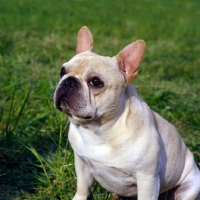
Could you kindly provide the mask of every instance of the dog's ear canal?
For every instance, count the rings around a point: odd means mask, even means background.
[[[120,69],[124,74],[127,84],[137,77],[139,69],[139,65],[142,60],[142,59],[145,49],[146,46],[144,41],[142,40],[137,40],[136,42],[132,43],[127,46],[115,56],[119,65]]]
[[[93,47],[93,39],[91,33],[87,27],[85,26],[83,26],[79,31],[77,37],[77,47],[76,52],[77,54],[85,51],[90,50],[92,51]]]

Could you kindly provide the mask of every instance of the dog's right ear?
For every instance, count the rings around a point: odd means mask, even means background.
[[[142,40],[137,40],[136,42],[132,43],[127,46],[121,51],[115,57],[119,65],[120,70],[122,71],[125,77],[126,81],[127,84],[137,77],[139,69],[139,65],[142,59],[145,49],[145,42]]]
[[[92,51],[93,47],[93,39],[91,33],[87,27],[85,26],[83,26],[79,31],[77,37],[77,44],[76,53],[78,54],[85,51],[90,50]]]

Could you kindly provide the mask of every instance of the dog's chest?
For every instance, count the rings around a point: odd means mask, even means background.
[[[109,191],[117,194],[122,196],[126,196],[126,195],[130,196],[134,196],[137,194],[136,179],[133,173],[123,171],[123,169],[118,168],[109,166],[93,161],[86,159],[88,158],[83,158],[93,176],[103,187]]]
[[[90,130],[79,127],[78,128],[74,125],[72,124],[70,125],[69,136],[69,140],[75,153],[81,157],[90,161],[90,162],[94,162],[99,164],[100,165],[122,169],[125,171],[129,170],[133,170],[132,167],[132,163],[137,163],[137,160],[138,162],[140,158],[141,157],[137,156],[136,149],[139,150],[133,143],[132,139],[126,138],[128,139],[124,139],[127,136],[123,136],[123,138],[118,144],[112,140],[112,142],[108,141],[107,138],[99,136],[100,135],[95,134],[91,131]],[[132,155],[135,154],[135,156]],[[136,164],[135,167],[137,167]]]
[[[93,175],[96,180],[108,190],[114,192],[118,192],[118,194],[124,195],[123,192],[126,191],[126,194],[135,195],[136,189],[136,181],[132,164],[131,163],[129,155],[132,153],[130,152],[124,151],[120,149],[113,149],[109,144],[105,143],[99,139],[99,137],[92,134],[88,131],[84,133],[82,129],[81,135],[76,128],[70,127],[69,138],[71,144],[75,153],[81,157],[85,162],[90,171]]]

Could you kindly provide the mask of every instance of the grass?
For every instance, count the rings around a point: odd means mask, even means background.
[[[0,200],[19,199],[72,199],[76,186],[76,179],[73,161],[73,153],[67,138],[68,122],[66,117],[53,108],[53,93],[58,82],[60,66],[75,54],[76,42],[76,35],[81,26],[87,25],[93,34],[95,51],[102,55],[114,56],[126,45],[138,39],[145,39],[147,46],[146,51],[138,78],[133,83],[141,97],[155,110],[175,125],[184,139],[187,145],[194,154],[196,161],[200,164],[200,87],[199,83],[200,71],[200,59],[199,55],[200,49],[199,41],[200,35],[199,17],[200,3],[196,0],[185,0],[181,1],[163,0],[152,1],[148,0],[120,1],[86,1],[26,0],[9,0],[11,1],[1,0],[0,13],[0,196]],[[96,183],[92,189],[95,199],[110,199],[109,194]]]

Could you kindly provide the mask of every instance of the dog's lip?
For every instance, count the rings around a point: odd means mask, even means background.
[[[84,121],[91,121],[96,119],[97,117],[97,109],[93,109],[92,111],[88,111],[87,113],[80,115],[77,117]]]
[[[61,101],[64,100],[67,105],[67,98],[63,96],[60,97],[55,99],[54,107],[59,110],[61,111],[65,110],[62,108]]]
[[[65,100],[65,103],[67,103],[66,99],[67,101],[67,98],[65,97],[61,97],[60,99],[56,101],[55,106],[56,108],[62,112],[63,111],[64,113],[65,111],[68,116],[70,114],[71,115],[69,110],[67,110],[65,106],[62,106],[61,101],[61,100]],[[79,116],[75,115],[73,115],[80,119],[84,121],[89,121],[93,119],[94,117],[93,116],[89,114],[90,115],[77,115]]]
[[[90,120],[94,117],[90,116],[81,116],[80,118],[84,119],[85,120]]]
[[[95,110],[95,113],[91,112],[83,114],[83,113],[78,115],[78,113],[76,113],[73,109],[73,108],[68,105],[68,101],[66,96],[65,95],[62,95],[58,96],[54,96],[54,107],[60,111],[65,113],[69,116],[73,118],[80,119],[78,120],[85,121],[90,121],[95,118],[96,112]],[[65,105],[63,105],[62,101],[65,102]],[[68,108],[70,107],[70,109]]]
[[[59,101],[55,101],[54,106],[55,108],[61,111],[62,111],[62,108],[59,106],[61,106],[61,102]]]
[[[79,116],[76,115],[72,115],[70,116],[76,120],[84,122],[88,122],[93,120],[95,118],[92,116],[88,116],[90,115],[86,116],[82,116],[78,115]]]

